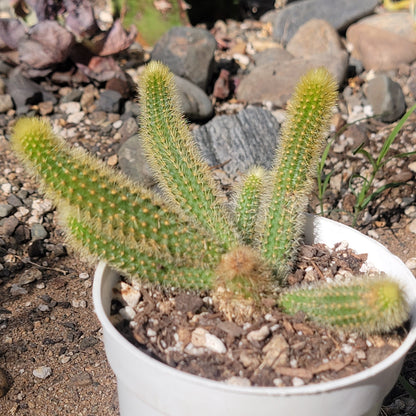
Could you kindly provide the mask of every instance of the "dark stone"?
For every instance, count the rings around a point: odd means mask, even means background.
[[[64,96],[62,98],[60,101],[62,103],[75,102],[79,102],[83,94],[83,91],[79,89],[73,89],[73,90]]]
[[[23,206],[23,203],[20,198],[13,194],[12,194],[7,197],[7,203],[13,207],[19,207]]]
[[[369,81],[366,91],[366,95],[369,103],[372,106],[374,114],[379,116],[382,121],[389,123],[396,121],[406,112],[406,104],[404,95],[400,85],[387,76],[385,75],[379,75]]]
[[[0,235],[7,236],[12,236],[19,224],[19,220],[15,217],[11,216],[0,221]]]
[[[160,61],[167,65],[173,73],[190,81],[205,90],[212,76],[214,60],[214,54],[217,44],[213,35],[205,29],[189,27],[174,27],[166,33],[161,38],[154,47],[152,53],[152,59]]]
[[[95,345],[100,341],[96,338],[92,336],[81,338],[79,346],[81,350],[84,350],[94,346]]]
[[[30,258],[39,258],[44,256],[46,251],[44,246],[42,240],[36,240],[28,246],[28,254]]]
[[[103,111],[107,113],[120,113],[121,107],[123,100],[121,95],[119,92],[112,90],[106,90],[101,93],[99,98],[96,103],[96,107],[97,111]]]
[[[7,84],[8,93],[11,95],[17,109],[17,112],[24,111],[24,107],[28,105],[33,105],[43,101],[50,101],[54,104],[56,104],[57,100],[53,93],[46,91],[37,83],[24,77],[18,68],[10,72]],[[26,110],[23,114],[27,113]]]
[[[254,165],[259,165],[270,169],[273,160],[278,140],[280,125],[273,115],[267,110],[257,107],[248,107],[235,115],[227,116],[217,116],[206,124],[193,131],[195,139],[204,157],[211,166],[220,166],[231,177],[245,172]]]
[[[213,107],[209,98],[203,90],[191,82],[181,77],[175,76],[175,80],[181,104],[181,109],[186,118],[192,121],[198,121],[205,120],[213,116]]]
[[[14,236],[16,240],[17,243],[20,244],[29,241],[31,237],[30,231],[25,225],[21,224],[15,229]]]

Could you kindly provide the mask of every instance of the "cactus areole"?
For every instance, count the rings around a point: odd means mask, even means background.
[[[408,317],[409,309],[402,290],[396,281],[387,277],[356,278],[346,282],[287,288],[287,277],[293,267],[302,237],[304,218],[317,164],[325,144],[330,119],[337,95],[337,84],[325,68],[312,69],[300,79],[288,107],[279,145],[271,169],[253,168],[245,176],[237,188],[230,204],[210,174],[210,169],[201,156],[181,112],[173,76],[163,64],[152,61],[145,69],[139,82],[140,118],[140,139],[147,159],[162,191],[160,195],[130,180],[83,150],[72,148],[55,135],[47,122],[34,118],[23,118],[16,123],[12,140],[13,149],[39,180],[46,195],[54,201],[70,242],[78,250],[94,259],[102,259],[130,279],[139,279],[161,285],[211,291],[218,308],[230,319],[240,321],[264,312],[264,297],[274,297],[279,306],[288,313],[302,311],[310,318],[322,324],[369,333],[386,331],[402,324]]]

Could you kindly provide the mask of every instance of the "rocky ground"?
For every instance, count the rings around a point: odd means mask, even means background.
[[[135,138],[139,108],[135,101],[134,83],[149,58],[165,61],[175,73],[185,113],[191,123],[195,138],[227,193],[249,165],[256,164],[269,166],[287,101],[300,74],[312,66],[324,65],[332,71],[340,83],[339,103],[333,117],[330,137],[333,141],[321,175],[332,174],[327,191],[320,198],[317,187],[309,209],[352,226],[357,193],[371,173],[371,165],[365,155],[353,153],[361,144],[375,159],[399,118],[416,102],[416,37],[408,11],[389,13],[373,1],[350,2],[354,7],[344,9],[340,1],[327,10],[320,0],[313,0],[307,7],[300,1],[292,2],[282,9],[265,14],[260,20],[217,21],[213,27],[181,28],[168,32],[153,49],[131,41],[129,48],[108,58],[91,59],[87,65],[74,65],[70,58],[40,74],[36,63],[10,43],[0,62],[0,394],[0,413],[6,415],[118,415],[115,379],[105,359],[99,324],[93,312],[91,290],[94,265],[88,264],[68,247],[51,203],[43,196],[33,178],[27,174],[10,149],[9,138],[16,119],[23,115],[39,115],[50,120],[56,132],[72,144],[86,148],[110,165],[151,186],[153,181]],[[398,185],[382,192],[356,215],[356,228],[384,244],[404,261],[412,271],[416,271],[416,196],[415,192],[416,154],[390,159],[378,173],[369,193],[394,182]],[[399,384],[386,399],[382,415],[416,415],[416,403]],[[388,157],[414,151],[416,142],[416,115],[411,115],[389,150]],[[402,373],[411,385],[416,384],[414,352],[410,352]],[[25,34],[17,43],[26,41],[30,35]],[[36,38],[37,46],[42,49],[42,41]],[[314,17],[327,20],[309,20]]]

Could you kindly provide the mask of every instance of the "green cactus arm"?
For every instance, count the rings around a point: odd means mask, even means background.
[[[246,174],[237,188],[235,194],[234,199],[236,223],[237,229],[241,237],[244,244],[249,244],[253,243],[260,202],[264,186],[265,174],[265,170],[261,167],[254,167]]]
[[[285,278],[295,257],[303,226],[303,216],[306,211],[309,195],[312,189],[314,176],[319,158],[325,142],[325,138],[329,125],[332,109],[336,102],[337,90],[336,82],[330,73],[324,68],[320,68],[308,72],[298,83],[287,110],[287,117],[282,128],[281,137],[277,150],[271,174],[271,179],[261,205],[261,217],[257,232],[262,248],[263,255],[275,265],[281,277]]]
[[[96,223],[91,223],[77,215],[68,212],[63,221],[71,245],[86,256],[106,261],[112,267],[132,279],[173,287],[179,287],[187,289],[194,289],[207,290],[211,288],[214,280],[213,271],[202,267],[194,267],[178,266],[168,261],[152,256],[146,255],[134,239],[130,238],[116,239],[111,231],[96,228]]]
[[[191,133],[180,111],[180,104],[177,94],[173,76],[167,67],[157,62],[151,62],[146,68],[139,81],[139,98],[141,106],[140,128],[140,135],[147,159],[166,197],[175,208],[181,210],[212,233],[229,248],[233,247],[237,240],[236,235],[223,207],[220,203],[221,195],[218,187],[211,175],[209,167],[200,155]]]
[[[68,205],[82,211],[85,218],[94,218],[95,221],[111,225],[113,229],[125,235],[132,235],[141,245],[144,251],[174,260],[205,261],[209,263],[215,263],[224,250],[221,244],[205,237],[202,231],[189,224],[179,215],[171,210],[150,191],[132,182],[124,175],[112,169],[80,148],[71,148],[60,138],[55,135],[47,122],[37,119],[20,119],[15,125],[12,143],[13,148],[34,174],[39,178],[45,192],[58,207]]]
[[[281,293],[278,302],[286,313],[291,314],[302,311],[311,319],[323,325],[370,334],[375,333],[386,332],[401,325],[409,316],[409,307],[404,292],[397,281],[386,276],[372,277],[355,277],[345,282],[329,283],[320,283],[308,286],[304,285],[287,289]]]

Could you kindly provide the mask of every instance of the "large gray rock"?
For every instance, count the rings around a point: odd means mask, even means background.
[[[162,37],[156,44],[152,52],[152,59],[160,61],[167,65],[173,73],[189,80],[204,90],[205,90],[212,76],[214,57],[214,53],[216,49],[216,40],[208,31],[200,28],[186,27],[174,27],[165,34]]]
[[[385,75],[379,75],[369,81],[366,90],[366,94],[369,104],[372,106],[374,115],[379,115],[382,121],[390,123],[399,119],[404,113],[406,109],[406,105],[403,92],[399,84],[395,82]]]
[[[195,139],[204,157],[211,166],[220,166],[232,178],[239,174],[246,172],[252,165],[259,165],[267,168],[271,167],[278,140],[280,125],[272,114],[268,111],[259,107],[249,107],[234,115],[225,115],[216,117],[209,122],[193,131]]]
[[[378,4],[378,0],[304,0],[292,3],[281,10],[270,12],[265,18],[271,20],[273,25],[273,35],[274,39],[285,44],[291,39],[300,27],[307,21],[315,18],[327,20],[336,30],[344,30],[352,23],[373,12],[373,11]]]

